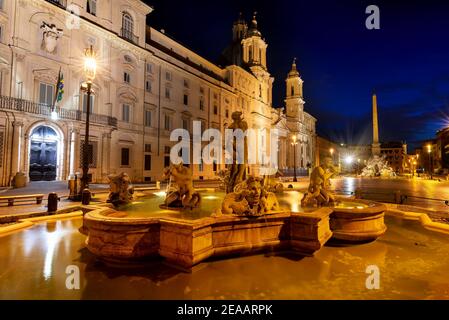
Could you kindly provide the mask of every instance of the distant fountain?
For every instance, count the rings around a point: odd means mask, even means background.
[[[321,165],[315,168],[312,172],[310,177],[310,181],[307,194],[306,192],[301,202],[301,207],[316,207],[327,206],[332,204],[336,202],[335,194],[331,191],[330,186],[330,178],[336,174],[337,172],[332,163],[332,158],[326,157]]]
[[[134,188],[131,185],[131,181],[127,173],[123,172],[117,175],[109,175],[108,178],[109,178],[110,190],[109,196],[107,202],[111,203],[115,206],[123,205],[130,203],[133,199]]]
[[[370,158],[367,162],[366,166],[363,169],[361,175],[363,177],[392,177],[396,175],[393,169],[389,166],[385,156],[380,157],[376,155],[374,157]]]
[[[163,206],[169,208],[176,208],[191,209],[199,206],[201,199],[200,194],[194,190],[192,172],[190,168],[184,166],[181,162],[180,164],[174,164],[164,169],[164,178],[169,179],[165,201]]]

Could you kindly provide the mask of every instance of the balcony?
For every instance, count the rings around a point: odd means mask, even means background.
[[[8,97],[4,96],[0,96],[0,110],[5,111],[15,111],[28,113],[50,118],[51,116],[51,110],[49,106],[45,104],[41,104],[26,100]],[[58,115],[58,119],[61,119],[75,121],[85,121],[86,117],[86,113],[84,113],[79,110],[72,110],[61,108],[55,108]],[[116,128],[117,128],[117,119],[114,117],[98,114],[90,113],[90,122],[92,123],[110,126]]]
[[[46,1],[58,6],[65,9],[67,6],[67,0],[46,0]]]
[[[139,41],[139,37],[135,35],[134,34],[132,31],[127,29],[121,28],[121,34],[120,34],[122,38],[132,43],[137,45]]]

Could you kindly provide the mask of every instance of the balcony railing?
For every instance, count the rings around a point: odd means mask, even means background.
[[[65,8],[67,7],[67,0],[46,0],[46,1],[56,5],[60,7]]]
[[[134,34],[131,30],[126,29],[122,28],[121,31],[121,37],[135,44],[138,44],[139,40],[139,37],[135,35]]]
[[[48,105],[44,104],[36,103],[31,101],[9,97],[4,96],[0,96],[0,110],[16,111],[23,112],[40,115],[42,116],[51,117],[51,109]],[[71,120],[76,121],[85,121],[86,117],[86,113],[84,113],[79,110],[71,110],[63,108],[55,108],[59,119]],[[107,125],[114,127],[117,127],[117,119],[114,117],[98,114],[90,113],[90,122],[98,124]]]

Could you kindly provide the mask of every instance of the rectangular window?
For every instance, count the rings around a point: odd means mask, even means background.
[[[204,98],[202,97],[200,97],[200,110],[204,110]]]
[[[229,111],[227,108],[225,111],[225,117],[228,118],[229,116]]]
[[[188,95],[186,94],[184,94],[183,101],[184,105],[186,105],[187,107],[188,103]]]
[[[170,93],[170,88],[166,87],[165,90],[165,97],[166,99],[170,99],[171,93],[170,95],[171,91]]]
[[[198,168],[199,172],[202,172],[204,168],[203,165],[203,161],[204,160],[200,159],[200,165],[199,163]]]
[[[168,131],[169,130],[171,129],[171,119],[169,115],[165,115],[164,120],[164,129]]]
[[[170,146],[165,146],[164,148],[164,152],[165,154],[169,154],[170,152]]]
[[[214,159],[213,164],[213,171],[216,172],[218,167],[217,164],[217,163]]]
[[[83,99],[82,104],[83,102],[82,109],[83,113],[86,113],[87,111],[87,94],[84,93],[83,95]],[[96,96],[92,95],[90,97],[90,112],[88,113],[92,114],[94,109],[95,97]]]
[[[172,80],[172,76],[170,72],[168,70],[166,73],[166,80],[171,81]]]
[[[214,105],[213,109],[214,115],[217,115],[218,113],[218,106],[216,105]]]
[[[130,118],[130,105],[126,104],[123,104],[122,107],[122,121],[127,122],[129,122]]]
[[[46,84],[44,83],[40,83],[39,93],[40,91],[39,99],[39,103],[44,104],[45,104],[48,106],[52,106],[53,104],[54,92],[55,90],[53,85]]]
[[[121,166],[129,166],[130,164],[130,149],[128,148],[122,148],[121,151]]]
[[[0,42],[3,42],[3,26],[0,25]],[[2,0],[0,0],[1,3]]]
[[[147,153],[151,152],[151,144],[145,144],[145,152],[149,152]]]
[[[124,72],[124,82],[129,84],[130,82],[130,74],[128,72]]]
[[[170,165],[170,156],[164,156],[164,167],[169,167]]]
[[[3,10],[4,8],[4,0],[0,0],[0,10]]]
[[[144,170],[148,171],[151,170],[151,155],[145,155],[144,160]]]
[[[184,86],[185,88],[189,88],[189,84],[188,80],[184,79]]]
[[[152,91],[152,85],[151,81],[147,80],[145,85],[146,91],[151,93]]]
[[[87,0],[87,12],[93,15],[96,15],[97,7],[96,9],[97,1],[98,0]]]
[[[202,94],[203,96],[204,92],[204,88],[202,87],[200,87],[200,94]]]
[[[146,64],[146,69],[147,73],[152,74],[153,74],[153,64],[149,63]]]
[[[152,114],[151,110],[146,110],[145,113],[145,126],[147,127],[151,127],[152,118]]]

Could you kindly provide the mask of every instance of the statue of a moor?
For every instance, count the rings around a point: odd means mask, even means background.
[[[232,146],[233,150],[232,157],[233,155],[232,163],[229,170],[229,180],[226,188],[226,192],[229,193],[234,191],[234,187],[246,179],[246,173],[248,158],[248,146],[247,139],[245,136],[243,150],[237,146],[237,141],[233,140],[233,144]],[[248,123],[242,118],[242,112],[238,111],[232,112],[232,119],[233,121],[228,128],[232,130],[241,130],[242,133],[245,133],[248,128]]]

